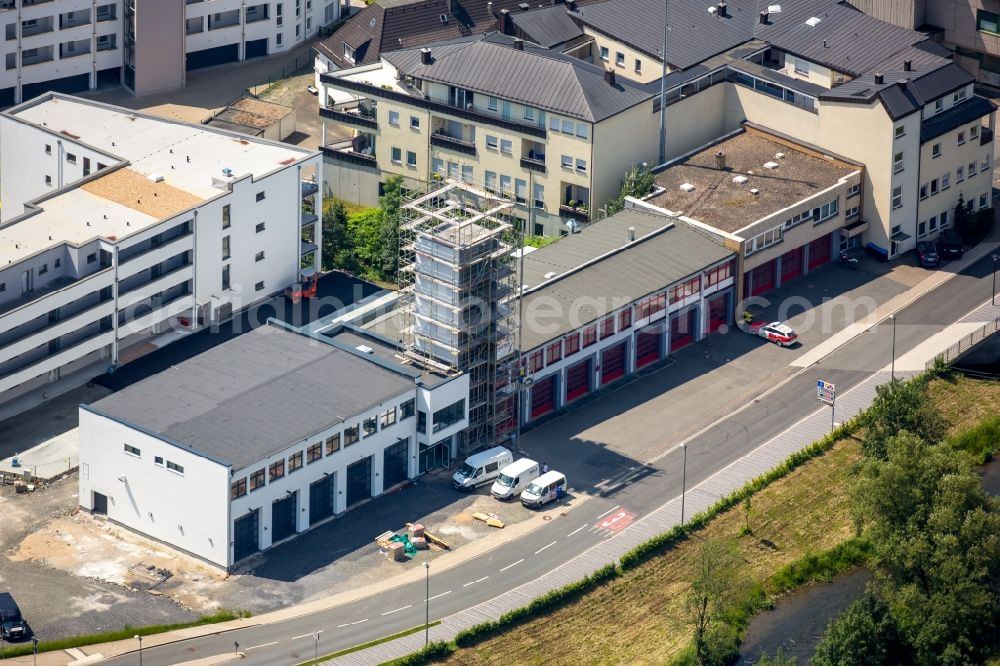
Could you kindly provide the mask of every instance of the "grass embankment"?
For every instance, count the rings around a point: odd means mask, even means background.
[[[455,650],[444,663],[474,665],[484,664],[601,663],[660,664],[673,660],[689,647],[692,633],[684,606],[698,548],[705,539],[736,538],[744,563],[739,577],[756,582],[758,591],[772,598],[809,580],[821,579],[859,556],[848,504],[849,483],[855,463],[861,458],[860,445],[851,437],[837,441],[830,450],[755,493],[750,504],[750,534],[745,534],[746,508],[740,504],[713,518],[707,526],[671,549],[636,568],[624,572],[594,590],[548,614],[515,627],[471,647]],[[957,436],[1000,414],[1000,382],[982,382],[957,376],[932,380],[928,391],[949,425],[949,435]],[[986,437],[972,437],[972,449],[980,447]]]

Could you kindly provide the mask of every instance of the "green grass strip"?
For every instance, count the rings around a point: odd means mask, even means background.
[[[318,658],[297,664],[296,666],[314,666],[329,660],[400,638],[408,636],[425,630],[425,628],[434,627],[441,624],[441,620],[436,620],[427,625],[420,625],[395,634],[364,643],[329,654],[322,656]]]

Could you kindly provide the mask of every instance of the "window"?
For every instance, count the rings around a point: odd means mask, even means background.
[[[548,345],[546,349],[546,363],[551,364],[559,361],[562,357],[562,345],[561,341],[557,341]]]
[[[231,254],[230,247],[231,237],[227,235],[222,238],[222,259],[225,260],[230,258]]]
[[[402,160],[402,152],[401,148],[397,147],[391,147],[391,161],[396,164],[401,164]]]
[[[619,331],[623,331],[627,329],[631,326],[632,316],[632,311],[630,307],[629,307],[619,313],[618,318],[618,325]]]
[[[645,319],[656,313],[666,309],[666,293],[659,293],[643,300],[637,304],[636,319],[640,320]]]
[[[228,264],[223,267],[222,272],[222,276],[221,281],[223,290],[231,288],[230,267]]]
[[[131,455],[137,457],[141,457],[141,450],[138,448],[128,444],[124,444],[124,450],[126,454]]]
[[[343,44],[343,55],[344,59],[352,63],[355,63],[355,50],[345,42]]]
[[[939,179],[933,179],[930,184],[930,192],[932,196],[939,193]]]
[[[606,47],[601,46],[603,47],[600,47],[600,58],[605,61],[609,60],[609,49]]]
[[[418,411],[417,414],[417,424],[416,428],[417,432],[422,434],[426,432],[426,422],[427,416],[426,412]]]
[[[929,228],[932,232],[936,230],[937,228],[937,216],[932,216],[929,221]]]
[[[397,412],[395,407],[392,407],[382,414],[380,421],[381,421],[380,426],[382,428],[395,424],[397,419]]]
[[[988,203],[988,197],[985,193],[980,195],[979,200],[979,208],[982,209],[987,207]]]
[[[980,171],[986,171],[990,168],[991,157],[988,153],[982,158]]]
[[[576,136],[584,139],[588,138],[589,134],[588,125],[583,123],[576,123]]]
[[[634,60],[634,72],[640,74],[641,74],[642,65],[642,61],[638,58]]]
[[[225,229],[229,228],[231,225],[231,206],[229,204],[222,206],[222,228]]]
[[[536,222],[533,227],[534,229],[533,233],[537,236],[544,236],[544,225]]]
[[[561,125],[561,129],[562,133],[572,135],[574,131],[574,123],[567,119],[563,119]]]
[[[708,270],[705,275],[705,285],[708,287],[719,284],[723,281],[731,277],[732,271],[732,263],[727,263]]]
[[[43,275],[47,273],[48,271],[48,264],[46,263],[40,266],[38,270],[38,275]]]
[[[340,449],[340,433],[336,433],[327,437],[325,444],[325,454],[328,456]]]
[[[693,278],[679,285],[675,286],[670,289],[669,298],[670,302],[674,303],[696,294],[700,291],[700,278]]]
[[[893,173],[901,173],[904,169],[903,162],[904,156],[904,152],[898,152],[894,154],[893,163]]]
[[[273,463],[269,467],[269,479],[271,483],[278,479],[283,477],[285,474],[285,461],[283,459]]]
[[[282,46],[283,42],[283,33],[276,33],[276,46]],[[280,16],[277,19],[277,25],[282,25],[282,20]]]
[[[485,180],[484,185],[487,192],[496,193],[496,185],[497,177],[495,172],[489,171],[485,171]]]
[[[415,412],[415,399],[412,398],[401,404],[400,409],[400,418],[401,420],[409,418],[413,416]]]
[[[66,160],[69,164],[73,164],[74,166],[77,162],[77,158],[75,154],[70,153],[66,153]]]
[[[533,183],[533,204],[535,208],[544,209],[544,185],[539,183]]]
[[[969,127],[969,134],[970,140],[978,139],[979,135],[979,127],[975,125]]]
[[[587,168],[586,161],[581,159],[576,159],[576,170],[581,173],[586,173]]]
[[[549,129],[553,131],[559,131],[560,127],[560,120],[554,116],[550,116],[549,123]]]
[[[529,357],[529,370],[533,373],[537,372],[544,368],[544,351],[540,349],[533,352]]]
[[[625,67],[625,54],[621,52],[616,52],[616,58],[615,62],[617,67]]]
[[[563,168],[573,169],[573,157],[566,155],[561,155],[561,164]]]
[[[369,437],[377,432],[377,417],[370,417],[363,420],[362,429],[363,437]]]
[[[265,486],[265,476],[266,470],[262,468],[249,476],[249,487],[250,493]]]
[[[963,88],[957,91],[953,94],[953,104],[956,104],[966,99],[966,89]]]
[[[527,195],[527,182],[522,179],[515,179],[515,189],[514,193],[516,202],[520,204],[525,204]]]
[[[805,76],[809,76],[809,65],[808,61],[796,58],[794,62],[794,73],[800,75]]]
[[[975,199],[974,197],[969,199],[966,203],[966,208],[967,212],[973,212],[975,209]]]
[[[416,153],[413,151],[407,151],[407,166],[416,167],[417,162]]]
[[[950,188],[950,174],[945,174],[941,176],[941,190],[945,190]]]
[[[494,112],[498,110],[498,99],[495,97],[488,97],[488,109]]]
[[[433,432],[438,432],[460,421],[465,418],[465,400],[462,399],[440,410],[433,413]]]
[[[564,350],[565,348],[565,356],[567,357],[578,352],[580,349],[580,333],[571,333],[565,337]]]
[[[88,264],[95,263],[97,260],[97,255],[96,253],[92,253],[87,255],[87,262]]]
[[[927,198],[928,196],[928,184],[924,184],[920,186],[920,199],[922,200]]]
[[[399,112],[390,110],[388,113],[388,120],[389,124],[395,126],[399,127]]]
[[[474,181],[474,177],[473,166],[469,165],[462,165],[461,170],[461,180],[466,183],[471,183]]]
[[[51,186],[52,184],[52,178],[49,174],[44,176],[44,181],[47,186]]]
[[[751,254],[781,242],[783,238],[783,231],[782,227],[778,227],[758,235],[747,241],[745,248],[745,257]],[[813,209],[813,215],[818,216],[818,209]]]
[[[905,136],[905,126],[901,125],[894,128],[894,134],[895,138],[900,138]]]
[[[486,145],[488,149],[497,150],[498,148],[498,140],[496,136],[486,135]]]
[[[854,206],[847,209],[845,213],[845,219],[849,219],[859,215],[860,208],[858,206]]]
[[[965,131],[963,130],[964,131],[959,131],[957,134],[957,144],[962,146],[965,142]]]
[[[255,229],[255,233],[260,233],[264,231],[266,227],[265,226],[265,222],[261,222],[256,225]]]
[[[613,335],[615,331],[614,322],[614,316],[613,315],[603,318],[600,324],[600,339],[605,339]]]
[[[927,225],[926,221],[922,221],[918,223],[917,234],[918,238],[926,236],[927,232],[926,225]]]
[[[46,144],[45,147],[45,154],[47,155],[51,155],[52,153],[52,148],[50,144]]]
[[[935,159],[941,156],[941,143],[937,143],[932,145],[932,158]]]
[[[262,280],[261,282],[257,282],[255,285],[255,291],[259,292],[264,290],[265,286],[265,284]]]
[[[500,152],[507,154],[512,154],[512,141],[508,139],[501,139],[500,144]]]
[[[293,454],[288,457],[288,472],[289,474],[303,467],[303,453],[300,451],[294,454]]]
[[[898,186],[892,189],[892,208],[897,209],[902,207],[902,186]]]
[[[856,196],[860,193],[860,184],[855,184],[850,186],[849,187],[846,194],[848,198]]]
[[[986,11],[981,9],[977,11],[977,30],[992,33],[999,33],[998,26],[1000,24],[1000,17],[995,13]]]
[[[944,104],[943,99],[938,99],[936,100],[935,101],[935,113],[941,112],[943,109]]]
[[[256,202],[260,202],[266,199],[266,195],[265,191],[261,191],[256,194]]]
[[[322,450],[322,443],[318,443],[308,446],[306,452],[306,460],[307,464],[311,464],[311,463],[321,459],[323,455]]]
[[[356,423],[356,425],[345,429],[343,434],[344,436],[344,446],[346,447],[352,444],[357,442],[359,439],[359,427]]]
[[[975,176],[977,172],[976,167],[976,162],[974,161],[968,164],[967,171],[967,175],[969,179]]]
[[[510,176],[500,175],[500,179],[499,182],[500,186],[500,190],[503,194],[508,195],[512,192],[512,180]]]
[[[956,168],[956,183],[964,182],[964,176],[965,168],[961,166]]]
[[[597,339],[597,325],[595,324],[584,329],[583,334],[583,347],[586,348],[596,343]]]
[[[948,225],[948,212],[946,211],[940,214],[940,228],[945,229]]]
[[[420,121],[419,117],[414,116],[410,116],[410,119],[409,123],[410,129],[419,130],[420,126]]]
[[[247,481],[245,477],[236,481],[231,484],[231,499],[235,499],[247,495]]]
[[[535,112],[534,108],[526,105],[523,109],[523,119],[530,121],[534,121]]]
[[[255,258],[255,262],[260,262],[264,260],[265,258],[265,251],[261,251],[256,253]]]

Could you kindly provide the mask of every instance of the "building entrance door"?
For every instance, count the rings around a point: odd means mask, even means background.
[[[422,474],[439,467],[447,465],[450,457],[450,437],[431,445],[420,443],[419,448],[418,462],[419,464],[418,471]]]

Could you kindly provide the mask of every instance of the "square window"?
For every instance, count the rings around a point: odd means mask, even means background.
[[[281,478],[285,475],[285,461],[282,459],[271,464],[268,469],[269,471],[269,481],[273,482]]]
[[[488,109],[491,111],[498,111],[498,99],[495,97],[488,97]]]
[[[235,499],[247,495],[247,480],[245,477],[232,483],[231,488],[231,499]]]
[[[390,125],[397,126],[399,125],[399,113],[396,111],[391,111],[391,109],[388,113],[388,121]]]
[[[47,186],[51,186],[52,184],[52,179],[50,175],[45,175],[44,177],[44,181]]]
[[[407,165],[411,167],[415,167],[417,163],[417,157],[415,151],[407,151]]]
[[[969,131],[969,135],[970,139],[977,139],[979,136],[979,127],[974,125],[975,126],[970,126]]]
[[[400,405],[400,420],[409,418],[413,416],[415,412],[415,399],[411,398],[405,402]]]
[[[581,159],[576,159],[576,170],[581,173],[586,173],[587,168],[586,167],[586,161]]]
[[[322,443],[316,443],[307,447],[306,454],[306,463],[309,464],[321,459],[323,455],[322,450]]]
[[[261,282],[257,282],[255,285],[255,291],[258,292],[263,291],[265,287],[265,284],[262,280]]]
[[[602,47],[604,46],[600,47],[600,58],[606,62],[609,58],[609,51],[608,47]]]
[[[369,437],[377,432],[377,421],[376,417],[370,417],[363,420],[362,427],[363,437]]]
[[[600,328],[600,339],[605,339],[613,335],[615,331],[615,318],[613,315],[605,318],[601,321]]]
[[[966,90],[963,88],[953,94],[953,103],[958,103],[966,99]]]
[[[980,171],[986,171],[989,169],[991,161],[991,157],[989,154],[985,154],[982,159]]]
[[[533,107],[525,106],[523,109],[523,119],[530,121],[534,121],[535,111]]]
[[[38,275],[43,275],[47,273],[48,271],[48,264],[46,263],[41,265],[38,270]]]
[[[587,124],[581,123],[576,123],[576,136],[580,138],[587,139],[589,135],[589,128]]]
[[[52,153],[52,148],[50,144],[46,144],[45,147],[45,154],[47,155],[51,155]]]
[[[939,99],[935,100],[935,112],[939,112],[943,110],[943,106],[944,104],[943,99]]]
[[[401,164],[402,160],[402,152],[401,148],[397,147],[391,147],[391,161],[396,164]]]
[[[345,447],[357,442],[359,439],[359,425],[356,424],[353,426],[345,429],[343,434],[344,436],[344,445]]]
[[[801,59],[796,59],[794,65],[794,72],[799,75],[808,76],[810,71],[808,62]]]
[[[496,136],[486,135],[486,145],[488,149],[497,150],[498,148],[498,140]]]
[[[625,54],[621,52],[616,52],[616,66],[621,67],[625,67]]]
[[[500,144],[500,152],[507,154],[512,154],[512,141],[508,139],[501,139]]]
[[[561,129],[562,133],[570,135],[574,134],[574,124],[572,121],[564,119],[562,120]]]
[[[932,158],[937,158],[941,156],[941,143],[937,143],[932,145]]]
[[[288,473],[291,473],[303,467],[303,453],[300,451],[288,457]]]
[[[562,357],[562,341],[560,340],[548,345],[546,349],[546,363],[551,364],[559,361]]]
[[[561,155],[561,164],[563,168],[573,169],[573,157],[566,155]]]
[[[895,138],[900,138],[905,136],[905,127],[901,125],[900,126],[896,126],[894,130],[894,134]]]
[[[265,486],[265,478],[266,470],[262,468],[249,476],[249,490],[252,492]]]
[[[87,255],[87,262],[88,264],[95,263],[97,260],[97,255],[96,253],[92,253]]]
[[[380,427],[383,428],[392,425],[396,423],[397,412],[395,407],[392,407],[382,414],[380,418]]]
[[[266,199],[266,192],[262,191],[257,193],[255,198],[257,202],[258,202],[262,201]]]
[[[265,258],[265,251],[261,251],[255,254],[255,262],[259,262],[264,260]]]
[[[325,454],[328,456],[340,449],[340,432],[328,436],[325,442]]]
[[[596,343],[597,339],[597,325],[595,324],[584,329],[583,334],[583,347],[586,348]]]
[[[576,353],[580,350],[580,333],[572,333],[565,337],[565,356],[569,356]]]
[[[410,128],[416,130],[420,129],[420,121],[419,117],[411,116],[410,119]]]
[[[926,199],[928,196],[928,184],[924,184],[920,186],[920,199]]]
[[[632,316],[632,311],[630,307],[629,307],[619,313],[618,318],[619,316],[618,326],[620,332],[627,329],[631,326]]]
[[[968,178],[971,178],[977,174],[976,166],[976,162],[974,161],[968,164],[967,173]]]

